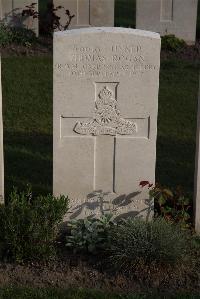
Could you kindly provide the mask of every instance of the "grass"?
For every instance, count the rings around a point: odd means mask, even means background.
[[[7,192],[11,192],[12,186],[17,186],[20,190],[25,188],[26,184],[30,182],[37,193],[47,193],[52,191],[52,85],[52,59],[39,57],[31,58],[24,57],[16,58],[15,57],[2,59],[2,66],[3,104],[4,126],[5,162],[5,188]]]
[[[199,69],[199,65],[180,61],[170,60],[161,64],[160,80],[159,101],[158,126],[157,155],[157,160],[156,177],[159,182],[173,186],[180,184],[188,191],[192,193],[193,187],[195,154],[196,132],[197,103],[198,91]]]
[[[39,12],[43,14],[43,12],[44,14],[47,8],[47,4],[52,2],[52,0],[39,0]]]
[[[17,186],[20,190],[25,188],[27,183],[31,183],[35,192],[45,194],[52,191],[52,73],[52,57],[47,58],[37,57],[32,58],[22,57],[2,58],[3,109],[4,119],[5,174],[5,188],[8,194],[13,186]],[[185,187],[186,191],[192,192],[193,188],[196,124],[198,80],[199,65],[181,61],[169,60],[161,64],[159,103],[158,125],[157,158],[156,177],[157,181],[170,186],[174,186],[180,184]]]
[[[142,299],[146,297],[136,296],[124,296],[108,294],[96,291],[79,289],[80,290],[72,289],[67,290],[55,289],[23,289],[7,288],[9,289],[4,289],[0,290],[0,299],[11,299],[9,298],[16,299],[69,299]]]
[[[200,299],[200,296],[194,296],[190,295],[178,296],[144,295],[117,295],[109,293],[105,293],[98,291],[93,290],[77,289],[62,290],[60,289],[43,289],[9,288],[0,289],[0,299],[11,299],[9,298],[16,299],[171,299]]]
[[[136,0],[115,0],[115,26],[124,27],[128,27],[135,28],[136,5]]]

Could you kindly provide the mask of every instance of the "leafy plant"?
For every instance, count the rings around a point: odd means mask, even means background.
[[[0,23],[0,46],[4,46],[8,45],[13,42],[12,28],[2,23]]]
[[[36,42],[37,39],[35,34],[32,30],[23,28],[16,27],[12,27],[14,28],[11,28],[12,36],[12,42],[17,44],[26,45],[27,43],[31,44],[35,42]]]
[[[26,192],[18,193],[15,189],[10,195],[5,206],[3,203],[0,207],[0,252],[1,258],[10,258],[16,261],[31,260],[37,260],[42,259],[46,260],[55,255],[55,238],[57,233],[58,225],[62,220],[68,209],[68,199],[63,196],[57,198],[51,195],[33,197],[29,187]]]
[[[147,181],[143,181],[139,183],[142,187],[147,186],[149,189],[149,194],[151,199],[154,199],[155,215],[156,217],[161,216],[165,218],[165,220],[170,221],[177,223],[178,223],[184,228],[188,228],[192,225],[191,212],[191,203],[190,199],[186,196],[185,195],[181,187],[179,186],[174,190],[173,191],[159,184],[158,183],[154,186]]]
[[[94,254],[101,250],[106,248],[108,244],[108,233],[110,229],[114,224],[112,220],[112,216],[107,214],[102,216],[98,219],[94,218],[90,219],[88,218],[77,220],[72,221],[68,224],[70,229],[70,235],[66,239],[66,246],[74,250],[74,252],[81,251],[92,253]]]
[[[167,35],[163,36],[161,40],[162,50],[166,50],[174,52],[176,52],[181,49],[185,47],[186,45],[185,41],[176,37],[175,35],[171,34],[169,35]]]
[[[25,45],[34,43],[37,39],[35,33],[31,30],[23,28],[17,27],[11,27],[2,23],[0,25],[0,46],[6,46],[12,43],[20,44],[21,45]]]
[[[116,269],[127,272],[132,270],[139,265],[150,265],[154,263],[162,265],[173,264],[183,261],[187,251],[187,234],[177,225],[167,222],[161,218],[147,222],[141,219],[130,219],[125,220],[117,226],[113,227],[110,233],[110,258],[111,262]]]

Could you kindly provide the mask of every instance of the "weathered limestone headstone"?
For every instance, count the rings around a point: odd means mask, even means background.
[[[3,128],[2,111],[2,93],[1,76],[1,57],[0,60],[0,202],[1,204],[4,200],[4,163],[3,146]]]
[[[198,0],[137,0],[136,19],[136,28],[146,30],[148,30],[160,33],[162,35],[173,34],[179,38],[183,39],[189,44],[194,44],[196,37],[196,32],[197,10]]]
[[[200,234],[200,83],[199,86],[199,92],[198,105],[197,120],[197,124],[196,143],[196,152],[195,169],[194,188],[194,208],[195,222],[195,226],[196,232]]]
[[[103,26],[114,27],[114,0],[53,0],[54,6],[55,8],[59,6],[65,7],[61,9],[55,13],[61,18],[60,20],[62,25],[65,25],[66,19],[65,10],[69,9],[71,15],[75,15],[70,25],[69,29],[94,26]]]
[[[147,180],[154,183],[156,152],[157,120],[160,51],[160,38],[158,34],[144,31],[121,28],[101,28],[76,29],[55,33],[54,38],[54,173],[53,182],[55,195],[65,194],[69,196],[71,205],[70,217],[84,217],[88,215],[99,215],[105,212],[123,216],[149,215],[152,207],[148,195],[148,190],[139,188],[140,181]]]
[[[38,13],[38,0],[34,1],[26,0],[0,0],[0,4],[1,14],[0,12],[1,20],[2,20],[6,21],[4,22],[13,26],[27,28],[33,30],[36,34],[38,36],[39,29],[38,24],[38,18],[26,17],[22,17],[21,14],[24,9],[32,3],[36,3],[35,8],[35,9]]]

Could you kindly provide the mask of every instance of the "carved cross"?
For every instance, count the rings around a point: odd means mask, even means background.
[[[119,83],[108,83],[97,82],[95,85],[95,101],[94,118],[86,122],[78,122],[75,124],[74,131],[78,134],[85,135],[94,136],[95,140],[94,151],[94,171],[95,169],[94,178],[94,191],[99,189],[111,192],[115,192],[115,167],[116,145],[116,139],[118,135],[133,135],[137,131],[137,127],[135,123],[131,121],[125,119],[121,116],[117,106],[117,87]]]
[[[76,117],[74,116],[68,117],[61,115],[60,125],[61,127],[61,138],[65,138],[69,137],[76,138],[80,138],[86,140],[85,144],[92,139],[94,153],[93,186],[93,190],[102,190],[106,192],[116,193],[115,184],[116,179],[115,177],[117,154],[119,149],[118,147],[121,142],[116,142],[120,139],[124,139],[124,142],[129,141],[130,138],[149,138],[149,117],[139,118],[124,118],[119,109],[117,94],[118,82],[94,82],[95,90],[95,96],[93,110],[93,117]]]

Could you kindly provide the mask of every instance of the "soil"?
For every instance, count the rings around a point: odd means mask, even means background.
[[[97,289],[105,291],[111,291],[119,293],[124,293],[133,292],[138,293],[142,292],[166,294],[171,294],[188,293],[199,294],[200,290],[200,278],[196,271],[192,272],[190,268],[181,266],[168,268],[158,269],[155,266],[150,269],[139,268],[132,276],[127,274],[117,274],[112,270],[103,266],[97,265],[97,259],[90,256],[81,257],[79,256],[67,255],[64,260],[51,262],[44,264],[40,263],[18,264],[0,263],[0,287],[12,286],[21,287],[44,288],[48,287],[55,288],[60,288],[79,287]]]
[[[0,52],[2,56],[2,57],[19,56],[40,56],[51,55],[53,50],[53,42],[52,37],[48,36],[42,36],[38,38],[38,42],[33,44],[29,47],[21,45],[15,44],[11,44],[7,46],[3,47],[0,46]]]

